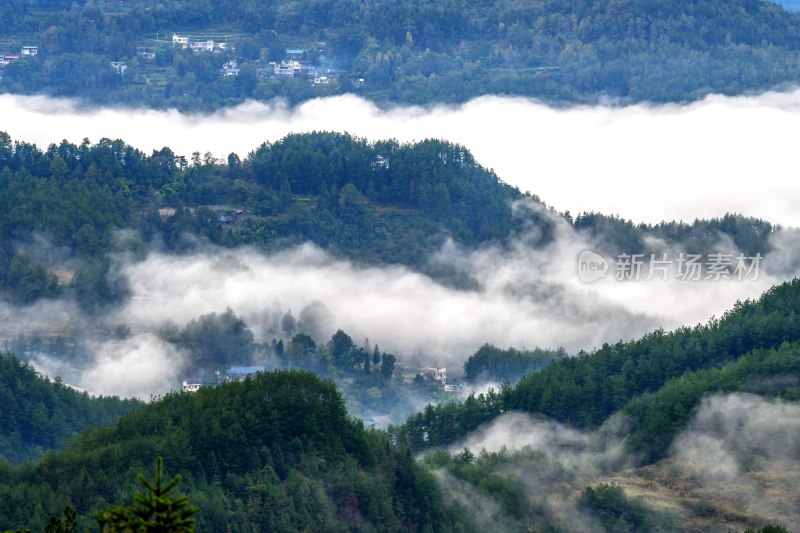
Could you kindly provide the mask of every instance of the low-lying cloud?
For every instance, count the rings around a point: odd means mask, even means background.
[[[181,369],[183,355],[173,346],[151,333],[145,333],[128,339],[114,342],[106,342],[91,348],[96,357],[92,364],[82,375],[82,383],[95,394],[145,398],[151,394],[157,394],[174,389],[176,380],[176,371]]]
[[[178,379],[181,357],[151,343],[166,320],[180,326],[201,315],[230,308],[247,321],[259,341],[266,342],[276,335],[280,315],[291,309],[295,317],[315,301],[328,313],[315,327],[320,341],[341,327],[359,341],[366,336],[404,361],[459,369],[467,357],[486,341],[502,347],[590,350],[604,343],[636,338],[653,329],[698,324],[800,272],[800,231],[789,229],[776,233],[757,281],[651,281],[582,283],[576,275],[576,259],[583,250],[599,250],[598,245],[550,212],[555,228],[555,240],[543,249],[529,245],[528,235],[518,235],[510,245],[465,249],[450,241],[429,259],[457,270],[475,281],[473,290],[459,290],[401,266],[359,267],[308,244],[270,255],[251,249],[206,249],[191,255],[171,256],[155,251],[142,261],[126,263],[118,273],[129,281],[133,298],[101,320],[107,329],[123,322],[132,328],[134,344],[93,344],[93,371],[106,373],[84,374],[73,384],[93,390],[142,395],[169,390],[163,373],[155,373],[149,386],[146,380],[125,382],[126,371],[114,372],[103,366],[107,352],[121,367],[143,373],[149,366],[129,366],[119,349],[143,347]],[[355,96],[313,100],[295,108],[251,102],[209,115],[185,115],[175,111],[86,109],[69,100],[0,95],[1,128],[16,138],[40,143],[116,136],[145,150],[169,146],[179,153],[209,151],[218,156],[234,151],[244,155],[262,141],[275,141],[288,133],[315,130],[341,130],[374,139],[393,137],[406,141],[430,137],[445,138],[468,146],[484,166],[495,168],[501,179],[537,194],[560,210],[613,212],[639,220],[709,217],[733,210],[787,224],[800,225],[791,135],[800,121],[800,91],[731,98],[713,96],[691,105],[552,108],[529,99],[484,97],[460,106],[414,107],[383,110]],[[63,330],[92,328],[67,301],[22,310],[7,307],[3,337],[55,324]],[[732,243],[721,238],[720,247],[735,255]],[[680,250],[664,245],[663,249],[674,257]]]
[[[695,491],[705,494],[705,498],[712,501],[727,501],[742,512],[759,516],[787,525],[800,523],[797,501],[800,496],[800,469],[797,464],[800,457],[800,405],[765,399],[751,394],[734,394],[725,396],[712,396],[703,401],[688,428],[673,443],[673,458],[685,473],[695,481]]]
[[[448,492],[456,499],[469,506],[483,526],[491,527],[491,520],[503,525],[497,530],[510,531],[538,530],[542,519],[570,531],[603,531],[602,524],[578,503],[577,495],[586,487],[631,465],[631,460],[624,448],[622,439],[627,427],[623,418],[610,419],[599,431],[581,431],[554,421],[519,412],[512,412],[500,416],[474,431],[465,439],[451,446],[450,453],[457,453],[466,447],[479,456],[486,452],[500,454],[500,459],[493,462],[491,475],[519,479],[524,484],[526,504],[531,508],[518,510],[530,522],[514,520],[496,511],[496,502],[486,495],[481,498],[474,495],[478,492],[468,483],[445,473],[439,473],[439,477]]]
[[[399,107],[383,110],[368,101],[352,95],[312,100],[292,109],[280,103],[250,103],[208,114],[182,114],[176,111],[108,109],[85,109],[72,100],[0,94],[1,128],[16,138],[45,145],[67,139],[78,144],[83,139],[118,138],[147,151],[168,146],[186,157],[195,151],[223,156],[233,151],[243,156],[264,141],[275,141],[290,133],[317,130],[345,131],[374,140],[389,138],[410,141],[433,137],[464,144],[485,167],[493,168],[504,181],[538,195],[560,211],[596,211],[653,223],[668,220],[708,218],[735,211],[790,226],[800,226],[794,138],[800,124],[800,91],[737,97],[711,96],[690,105],[577,106],[557,109],[531,99],[485,96],[459,106]]]
[[[637,498],[672,524],[658,524],[666,530],[676,529],[705,530],[714,523],[724,530],[741,530],[754,525],[769,523],[791,526],[800,522],[796,503],[800,497],[800,405],[747,394],[707,396],[696,409],[689,424],[674,440],[669,457],[657,464],[634,468],[635,459],[626,453],[624,443],[627,429],[624,417],[614,417],[596,431],[581,431],[553,421],[517,412],[505,414],[479,428],[464,440],[449,447],[453,454],[467,447],[477,456],[481,450],[504,454],[492,463],[493,475],[515,477],[524,483],[528,503],[534,511],[574,530],[591,531],[602,529],[593,517],[578,504],[577,495],[586,487],[606,483],[621,484],[629,498]],[[525,530],[524,524],[511,523],[497,508],[497,502],[465,482],[443,472],[439,475],[448,493],[475,509],[477,517],[485,522],[510,523],[509,531]]]
[[[113,318],[136,329],[151,329],[168,320],[181,324],[202,314],[232,309],[252,326],[258,341],[270,341],[276,309],[298,314],[308,305],[318,300],[330,313],[320,332],[321,340],[341,328],[357,339],[368,338],[406,359],[417,354],[426,363],[457,366],[486,341],[499,346],[563,348],[570,352],[597,347],[603,343],[636,338],[657,327],[670,328],[704,322],[731,307],[738,300],[755,297],[785,277],[762,272],[757,280],[686,281],[657,279],[622,283],[610,278],[594,285],[581,282],[576,275],[576,262],[581,250],[593,245],[566,224],[559,224],[554,242],[543,248],[528,247],[522,237],[510,249],[493,246],[478,250],[463,250],[453,243],[448,244],[433,258],[463,271],[477,283],[473,290],[456,289],[402,266],[361,267],[331,256],[310,244],[269,255],[250,249],[204,251],[196,254],[177,256],[153,253],[146,260],[126,266],[121,273],[128,279],[133,297]]]
[[[684,281],[673,278],[621,282],[610,277],[593,284],[582,283],[575,271],[580,251],[595,248],[595,243],[552,214],[554,227],[554,240],[545,247],[530,246],[525,234],[517,236],[509,246],[494,245],[475,250],[464,249],[452,242],[445,244],[430,260],[448,265],[475,281],[472,289],[455,288],[403,266],[357,266],[309,244],[270,254],[250,248],[229,249],[203,248],[193,254],[171,255],[152,250],[144,260],[124,262],[116,274],[125,278],[132,294],[125,303],[95,323],[82,319],[75,309],[66,302],[43,303],[29,309],[5,311],[21,332],[43,324],[59,324],[65,330],[100,326],[111,332],[119,323],[129,327],[134,337],[125,343],[106,338],[87,345],[94,357],[88,370],[70,383],[94,392],[132,394],[141,397],[166,392],[180,380],[182,357],[153,340],[167,322],[180,327],[204,314],[224,312],[228,308],[247,322],[259,343],[282,337],[280,317],[289,310],[318,342],[326,342],[337,329],[345,330],[359,343],[366,337],[410,366],[446,366],[457,375],[467,357],[487,342],[501,347],[566,349],[569,353],[596,348],[603,344],[637,338],[658,327],[666,329],[706,322],[712,316],[719,316],[738,300],[757,297],[765,290],[797,273],[797,250],[792,232],[776,234],[775,268],[770,269],[772,253],[763,258],[764,268],[755,280]],[[135,357],[125,356],[125,350],[140,354]],[[16,333],[5,330],[6,339]]]

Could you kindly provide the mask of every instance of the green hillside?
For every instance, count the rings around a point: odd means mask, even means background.
[[[157,456],[162,456],[169,476],[179,472],[183,478],[180,488],[199,509],[197,520],[199,531],[421,531],[444,532],[473,531],[465,511],[445,504],[435,479],[406,454],[392,447],[384,433],[364,429],[362,424],[349,418],[336,388],[307,372],[263,372],[254,377],[189,394],[172,394],[127,415],[110,427],[90,431],[70,442],[65,450],[46,454],[40,461],[15,470],[5,468],[0,474],[0,530],[26,526],[40,531],[50,515],[58,515],[66,504],[76,507],[84,525],[91,525],[90,512],[114,503],[129,501],[135,489],[136,472],[149,471]]]
[[[449,495],[471,503],[480,526],[509,532],[594,530],[615,531],[743,531],[748,528],[770,531],[787,531],[768,524],[795,525],[798,471],[794,428],[800,397],[800,341],[798,325],[800,281],[796,280],[771,288],[758,300],[745,302],[705,325],[669,332],[657,331],[635,341],[606,345],[594,352],[552,361],[548,366],[523,378],[515,387],[507,385],[458,403],[430,405],[400,426],[388,428],[396,445],[426,452],[423,462],[443,479]],[[762,405],[764,414],[742,409],[737,423],[725,421],[731,412],[720,410],[699,419],[702,412],[715,403]],[[500,369],[514,351],[487,350],[480,359],[496,358]],[[498,451],[465,448],[458,453],[445,450],[472,445],[504,446]],[[751,419],[759,433],[744,427]]]
[[[2,70],[0,88],[7,92],[83,97],[96,103],[205,110],[238,103],[250,98],[266,100],[279,96],[294,104],[314,97],[353,92],[381,103],[461,102],[483,94],[523,95],[563,102],[585,102],[607,97],[629,101],[691,101],[710,93],[739,94],[797,82],[800,71],[798,15],[766,0],[696,1],[578,1],[548,0],[539,2],[423,0],[408,2],[349,0],[218,2],[198,2],[137,0],[122,2],[12,0],[0,6],[0,54],[19,54],[22,46],[38,46],[38,55],[14,60]],[[305,69],[275,74],[276,63],[300,59]],[[215,51],[192,50],[191,44],[210,42]],[[175,46],[174,34],[188,40]]]
[[[796,373],[792,347],[766,356],[757,351],[772,349],[800,340],[800,279],[771,288],[759,300],[740,303],[718,319],[712,319],[708,324],[681,328],[672,332],[656,331],[638,340],[610,345],[606,344],[592,353],[581,352],[575,357],[556,360],[540,371],[526,376],[514,388],[506,387],[487,395],[472,396],[460,404],[429,406],[399,427],[389,428],[396,443],[417,450],[453,443],[484,423],[511,409],[538,414],[578,427],[595,429],[634,399],[658,391],[672,380],[683,377],[688,380],[686,394],[675,413],[658,409],[648,412],[648,404],[629,407],[636,413],[659,413],[666,424],[658,429],[641,429],[648,437],[632,443],[641,450],[647,450],[646,457],[657,458],[669,444],[671,437],[687,421],[687,414],[705,393],[728,389],[745,377],[736,365],[719,375],[709,369],[735,363],[746,369],[748,361],[759,367],[759,358],[782,361],[774,372]],[[670,393],[661,391],[656,398],[642,401],[658,402]],[[768,365],[757,372],[769,375],[773,367]],[[663,440],[659,442],[648,441],[654,438]],[[749,359],[739,360],[748,353]],[[729,384],[722,387],[720,380]]]
[[[124,414],[133,410],[142,404],[133,400],[123,400],[113,397],[91,397],[86,393],[79,392],[58,381],[52,382],[43,378],[31,366],[21,363],[12,354],[0,353],[0,460],[15,463],[36,458],[46,450],[62,447],[69,438],[87,429],[112,423]]]

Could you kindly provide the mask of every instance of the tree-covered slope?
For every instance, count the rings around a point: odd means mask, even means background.
[[[63,447],[68,438],[89,428],[109,424],[139,406],[140,402],[110,397],[93,397],[70,388],[59,381],[51,382],[36,372],[31,366],[22,363],[10,354],[0,352],[0,460],[16,463],[35,458],[48,449]]]
[[[224,161],[198,154],[189,161],[166,148],[147,155],[121,141],[103,139],[95,145],[62,143],[43,150],[0,133],[0,287],[6,299],[19,304],[72,292],[85,309],[93,309],[125,296],[124,287],[107,283],[108,253],[128,250],[139,256],[147,245],[155,243],[179,254],[205,242],[223,246],[249,245],[271,251],[310,241],[336,255],[365,263],[398,263],[420,268],[428,264],[428,255],[449,236],[468,246],[505,238],[512,230],[511,202],[522,195],[479,164],[465,148],[435,139],[407,145],[392,141],[372,143],[343,134],[313,133],[289,136],[277,142],[262,145],[242,160],[233,153]],[[18,245],[31,241],[35,234],[71,251],[79,266],[69,287],[58,285],[51,272],[56,266],[31,255]],[[133,238],[120,240],[114,237],[120,229],[133,230]]]
[[[776,348],[787,342],[800,341],[800,280],[795,280],[771,288],[758,300],[739,303],[722,317],[692,328],[685,327],[671,332],[656,331],[638,340],[610,345],[606,344],[593,352],[554,361],[542,370],[524,377],[514,388],[504,387],[498,392],[470,397],[460,404],[429,406],[422,412],[409,418],[405,424],[390,430],[395,441],[414,450],[452,443],[482,424],[509,410],[516,410],[543,415],[571,425],[586,428],[595,428],[636,398],[648,393],[655,393],[671,380],[685,375],[733,363],[752,351]],[[663,443],[641,443],[642,448],[664,449]],[[776,357],[789,357],[793,350],[782,350]],[[708,383],[709,391],[714,391],[715,387]],[[665,439],[673,433],[664,431]],[[785,372],[795,372],[791,366]],[[760,356],[755,351],[752,359]]]
[[[41,528],[49,515],[58,515],[66,504],[74,505],[88,526],[88,512],[114,502],[129,501],[136,472],[145,471],[161,455],[170,475],[180,473],[184,477],[180,488],[200,510],[197,516],[199,531],[214,531],[471,531],[465,515],[444,503],[436,481],[406,453],[395,450],[384,435],[349,418],[335,386],[305,372],[262,372],[254,377],[189,394],[171,394],[124,417],[115,425],[87,432],[71,442],[65,450],[47,454],[38,462],[13,470],[7,468],[0,472],[0,529],[12,527]]]
[[[672,379],[657,391],[637,397],[622,409],[631,426],[631,433],[627,441],[631,450],[638,454],[641,461],[647,463],[663,458],[667,453],[674,439],[686,426],[694,410],[705,396],[717,393],[752,392],[771,397],[780,397],[794,402],[800,398],[800,342],[786,342],[776,348],[753,350],[732,363],[721,367],[692,372]]]
[[[612,255],[624,251],[628,253],[657,253],[662,251],[649,237],[668,242],[679,243],[689,253],[702,253],[719,245],[720,236],[729,237],[734,247],[750,255],[760,253],[764,255],[771,250],[769,238],[778,228],[767,221],[739,215],[727,214],[720,218],[697,220],[691,223],[670,221],[665,221],[655,224],[635,223],[613,215],[590,212],[578,215],[573,222],[574,228],[597,243],[598,247]]]
[[[146,154],[119,140],[101,139],[97,144],[63,142],[43,149],[0,133],[0,295],[17,305],[71,293],[87,311],[124,298],[127,292],[120,279],[109,282],[110,253],[126,251],[140,258],[152,244],[172,253],[183,253],[207,243],[228,247],[249,245],[269,252],[310,241],[337,256],[368,264],[403,264],[449,282],[465,283],[458,274],[431,263],[430,257],[448,237],[465,247],[508,243],[526,231],[526,245],[540,246],[551,241],[559,214],[545,207],[535,195],[519,192],[483,166],[463,147],[434,139],[406,145],[393,140],[371,142],[344,134],[320,132],[294,135],[260,146],[243,159],[232,153],[225,161],[197,153],[188,160],[166,148]],[[667,222],[657,225],[637,225],[615,217],[589,213],[573,219],[566,213],[562,219],[610,253],[646,253],[647,234],[690,250],[705,250],[727,236],[747,254],[768,253],[775,228],[767,222],[734,215],[690,224]],[[35,247],[19,245],[36,241],[37,235],[71,253],[69,264],[75,275],[69,284],[58,281],[52,272],[64,266],[47,260],[47,254],[37,256]],[[532,208],[512,210],[513,202],[525,199]],[[129,230],[127,239],[118,239],[120,230]]]
[[[794,341],[769,349],[756,349],[725,365],[681,374],[655,391],[636,396],[599,430],[583,432],[533,416],[513,412],[466,436],[464,444],[471,447],[455,452],[440,448],[426,453],[423,463],[443,473],[452,494],[474,493],[481,496],[472,500],[485,512],[476,514],[481,526],[509,532],[590,530],[595,531],[741,531],[771,523],[796,524],[797,454],[796,440],[800,391],[800,342]],[[500,434],[505,445],[495,452]],[[491,499],[492,505],[483,504],[481,498]]]
[[[200,2],[134,0],[125,2],[65,2],[12,0],[0,7],[3,33],[0,37],[1,54],[18,54],[22,45],[39,46],[39,55],[13,61],[3,69],[0,85],[4,91],[81,96],[100,103],[207,109],[240,102],[247,98],[266,100],[279,95],[294,103],[317,96],[356,91],[379,102],[461,102],[481,94],[514,94],[568,101],[591,101],[602,95],[637,101],[686,101],[714,92],[736,94],[796,82],[800,72],[798,15],[766,0],[696,1],[595,0],[538,2],[423,0],[402,2],[353,0]],[[313,74],[275,78],[270,63],[287,59],[286,49],[300,50]],[[196,52],[172,44],[173,32],[190,37],[191,41],[215,40],[227,46],[216,52]],[[239,74],[226,76],[222,65],[236,59]],[[322,72],[330,76],[328,84],[311,83]],[[124,62],[128,70],[122,73],[109,62]]]
[[[493,382],[498,383],[506,381],[514,384],[525,375],[538,371],[552,361],[568,356],[564,349],[552,350],[541,349],[525,350],[518,350],[513,348],[501,349],[489,344],[484,344],[466,360],[463,367],[465,381],[475,384],[483,382]]]

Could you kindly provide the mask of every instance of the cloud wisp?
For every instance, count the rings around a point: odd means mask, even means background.
[[[450,241],[430,259],[454,268],[473,279],[476,285],[470,290],[457,289],[403,266],[357,266],[309,244],[270,254],[247,248],[232,249],[202,248],[196,253],[176,256],[154,251],[141,261],[122,262],[118,275],[127,280],[132,297],[120,307],[107,313],[99,323],[109,331],[121,323],[127,325],[135,335],[130,344],[107,339],[89,346],[96,357],[91,369],[73,384],[94,392],[132,391],[124,369],[116,374],[108,368],[110,360],[133,373],[150,375],[152,387],[148,391],[145,378],[135,381],[138,397],[170,390],[163,372],[148,373],[154,366],[129,367],[134,360],[124,355],[125,350],[141,353],[144,345],[179,379],[181,356],[152,341],[167,322],[181,326],[202,315],[230,309],[248,323],[259,343],[281,337],[280,316],[289,310],[303,323],[304,310],[317,341],[324,342],[339,328],[359,341],[367,337],[408,364],[446,366],[457,375],[467,357],[486,342],[501,347],[566,349],[570,353],[637,338],[658,327],[666,329],[706,322],[713,315],[719,316],[738,300],[758,297],[764,290],[793,276],[798,264],[794,235],[776,234],[775,269],[761,272],[757,280],[682,281],[674,278],[623,282],[610,278],[590,285],[581,281],[575,271],[580,251],[597,248],[595,243],[552,214],[554,229],[554,240],[545,247],[530,246],[531,239],[522,234],[506,246],[494,245],[469,251]],[[20,331],[35,328],[43,316],[54,316],[65,330],[95,327],[64,301],[25,310],[7,309]],[[108,388],[99,389],[93,372],[101,372]],[[771,253],[763,259],[765,265],[772,261]]]
[[[690,425],[674,442],[672,456],[685,474],[691,477],[698,493],[702,493],[707,500],[727,502],[740,512],[759,516],[785,524],[798,524],[800,516],[796,505],[800,483],[800,470],[797,465],[800,458],[800,408],[797,404],[765,399],[751,394],[734,394],[725,396],[712,396],[704,399]]]
[[[691,530],[707,530],[711,527],[739,530],[765,523],[792,525],[800,521],[796,503],[800,495],[800,470],[797,465],[800,452],[800,405],[739,393],[706,397],[696,409],[689,424],[674,440],[669,457],[657,464],[638,467],[623,446],[627,428],[624,418],[614,416],[596,431],[581,431],[553,421],[517,412],[505,414],[479,428],[464,440],[450,447],[451,453],[459,453],[465,446],[481,458],[483,451],[501,454],[491,461],[493,476],[511,476],[522,481],[526,489],[526,500],[534,512],[573,530],[588,531],[602,529],[593,516],[580,505],[577,496],[585,487],[608,483],[621,485],[629,499],[636,499],[660,514],[666,531],[691,524]],[[456,499],[475,508],[477,517],[485,522],[510,523],[508,530],[524,530],[497,509],[497,503],[468,483],[444,472],[438,474],[446,490]]]

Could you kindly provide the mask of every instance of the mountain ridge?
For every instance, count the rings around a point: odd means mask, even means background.
[[[800,72],[798,15],[764,0],[677,2],[545,1],[523,6],[511,1],[457,3],[451,0],[405,2],[345,0],[319,0],[304,10],[297,2],[163,2],[155,6],[140,0],[106,6],[93,3],[13,2],[0,13],[6,29],[4,55],[18,54],[23,45],[38,46],[39,55],[11,61],[5,68],[0,86],[5,92],[83,97],[94,103],[198,110],[224,107],[252,98],[264,101],[280,96],[293,104],[331,94],[358,93],[382,105],[465,101],[485,93],[530,96],[553,102],[586,103],[605,98],[637,102],[680,102],[696,100],[710,93],[739,94],[796,84]],[[306,61],[308,76],[280,63],[298,59]],[[210,39],[217,53],[202,51]],[[196,52],[188,47],[196,40],[201,45]],[[187,40],[176,45],[171,34]]]

